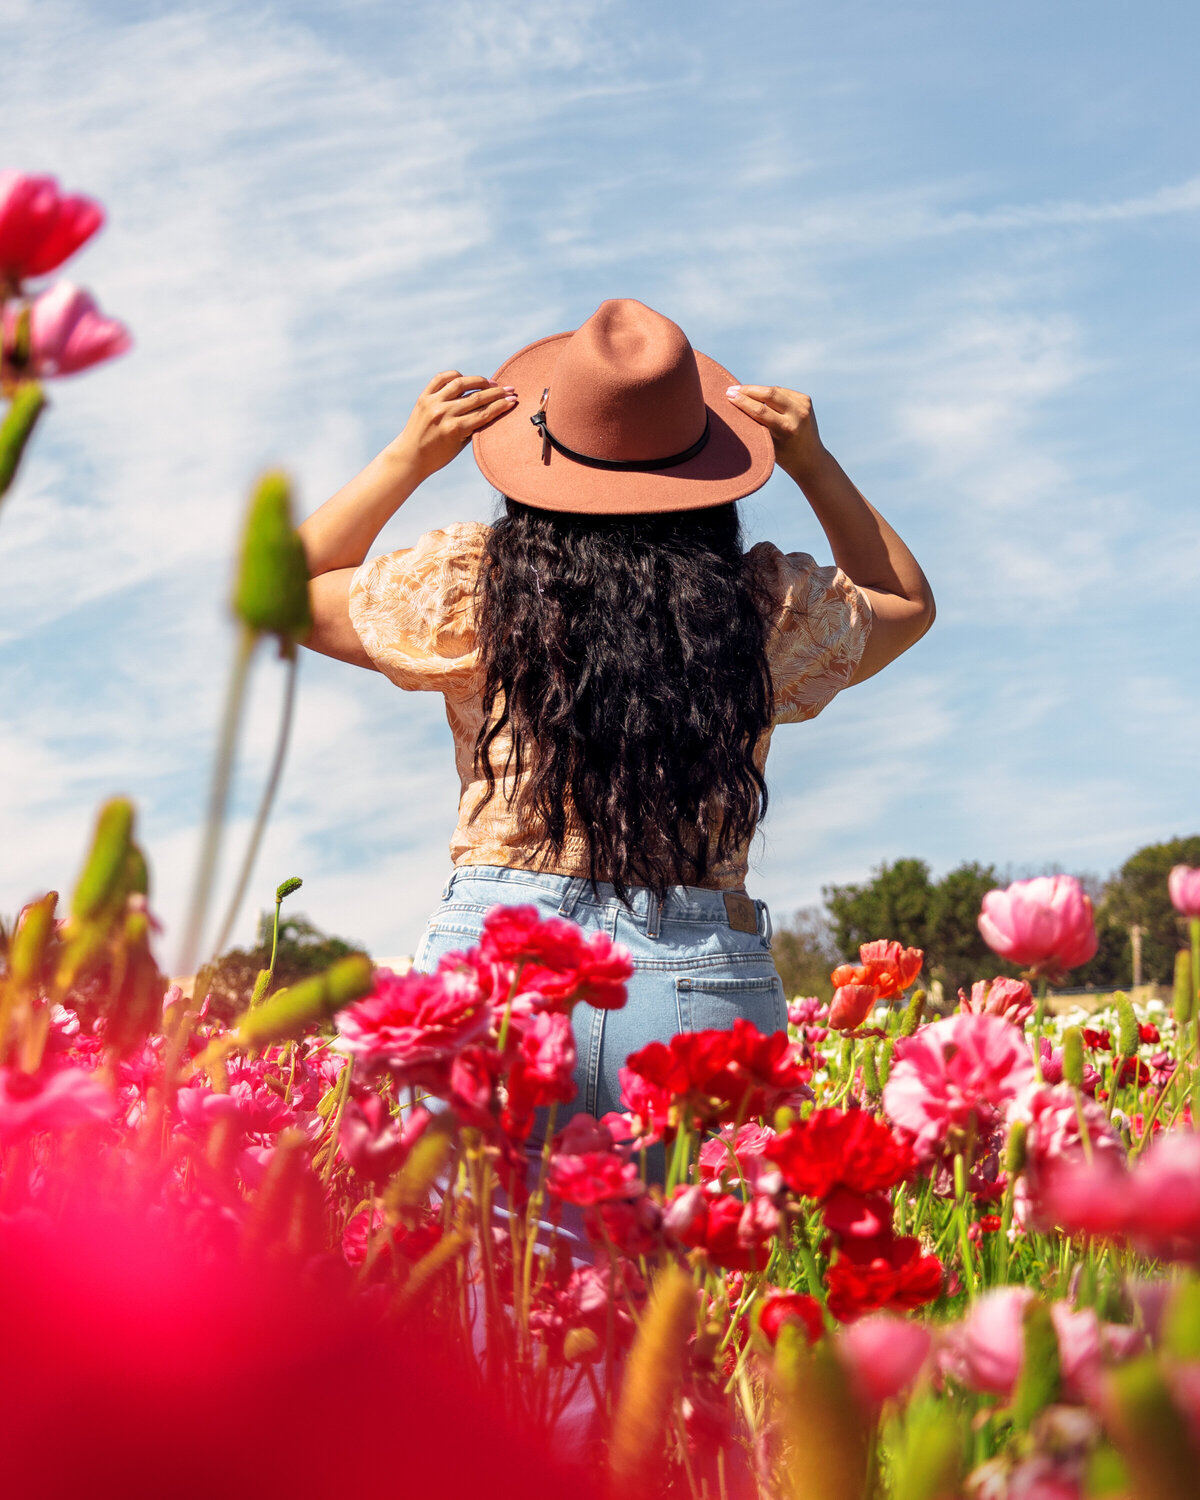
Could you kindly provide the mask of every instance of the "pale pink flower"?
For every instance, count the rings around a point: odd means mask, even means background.
[[[1024,1314],[1035,1293],[1024,1287],[1001,1287],[986,1292],[973,1304],[962,1322],[943,1328],[938,1356],[938,1368],[972,1390],[1009,1397],[1019,1377],[1024,1356]]]
[[[960,1149],[970,1131],[978,1141],[1001,1120],[1004,1111],[1033,1077],[1033,1056],[1020,1031],[998,1016],[960,1013],[921,1028],[915,1035],[896,1041],[891,1072],[883,1094],[884,1109],[899,1128],[910,1135],[917,1158],[928,1161],[946,1149]]]
[[[973,984],[969,997],[961,987],[958,992],[961,1012],[1002,1016],[1021,1028],[1034,1012],[1036,1004],[1030,985],[1025,981],[998,977],[990,981],[977,981]]]
[[[1173,867],[1168,876],[1168,889],[1172,904],[1181,915],[1188,917],[1200,917],[1200,868],[1191,868],[1181,864]]]
[[[816,997],[800,997],[788,1004],[788,1015],[789,1023],[797,1028],[818,1023],[828,1016],[828,1006]]]
[[[885,1401],[899,1396],[913,1384],[929,1356],[933,1339],[924,1325],[886,1313],[876,1313],[840,1329],[835,1346],[836,1352],[849,1374],[853,1387],[867,1406],[877,1407]]]
[[[1026,1179],[1029,1191],[1035,1198],[1050,1171],[1062,1164],[1085,1159],[1086,1155],[1079,1123],[1079,1114],[1082,1109],[1093,1159],[1106,1159],[1116,1165],[1124,1161],[1124,1148],[1100,1106],[1093,1099],[1082,1098],[1077,1106],[1075,1091],[1070,1085],[1033,1084],[1025,1088],[1010,1108],[1009,1119],[1026,1122]]]
[[[1076,1310],[1064,1301],[1055,1301],[1049,1307],[1058,1345],[1060,1370],[1067,1399],[1085,1400],[1096,1387],[1101,1373],[1103,1348],[1101,1324],[1093,1308],[1087,1307]]]
[[[53,1072],[28,1075],[13,1067],[0,1068],[0,1145],[7,1145],[29,1134],[40,1131],[62,1131],[109,1120],[113,1117],[116,1102],[108,1088],[93,1074],[76,1067],[66,1067]]]
[[[27,371],[37,378],[69,375],[121,354],[131,347],[132,339],[123,324],[101,315],[89,293],[67,282],[58,282],[34,299],[30,306],[30,351]],[[19,315],[16,305],[11,303],[5,308],[4,333],[6,346],[11,348]]]
[[[988,945],[998,955],[1039,974],[1052,975],[1079,966],[1093,957],[1098,947],[1091,902],[1074,876],[1055,875],[1014,882],[1005,890],[993,890],[984,895],[978,927]]]
[[[15,282],[53,270],[81,247],[104,223],[104,211],[99,204],[83,196],[60,194],[56,179],[8,169],[0,172],[0,278]]]

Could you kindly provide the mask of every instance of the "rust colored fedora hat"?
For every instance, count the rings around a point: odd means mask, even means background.
[[[734,406],[724,394],[735,379],[721,365],[695,350],[675,323],[634,299],[607,300],[579,329],[540,340],[518,351],[496,371],[495,383],[514,387],[520,403],[473,437],[475,460],[486,479],[506,496],[536,508],[579,513],[622,514],[687,510],[727,503],[750,494],[765,484],[774,466],[773,441],[765,428]]]

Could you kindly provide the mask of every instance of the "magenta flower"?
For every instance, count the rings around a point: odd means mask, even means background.
[[[131,346],[132,340],[124,325],[101,315],[89,293],[65,281],[56,283],[30,303],[30,348],[27,372],[37,378],[63,376],[78,372],[123,353]],[[4,338],[6,348],[12,349],[19,313],[15,303],[5,307]]]
[[[920,1160],[929,1160],[950,1149],[961,1150],[968,1138],[980,1139],[998,1124],[1007,1106],[1034,1077],[1032,1052],[1019,1031],[1002,1017],[960,1013],[921,1028],[914,1036],[896,1041],[891,1072],[883,1094],[884,1109],[899,1128],[912,1138],[913,1149]]]
[[[115,1108],[114,1097],[95,1075],[77,1067],[66,1067],[54,1072],[30,1075],[11,1067],[0,1069],[0,1145],[7,1145],[36,1131],[61,1131],[111,1119]]]
[[[1000,956],[1044,976],[1054,975],[1081,965],[1094,956],[1098,945],[1091,903],[1074,876],[1056,875],[1015,882],[1004,891],[994,890],[984,895],[978,927],[989,947]]]
[[[876,1313],[846,1326],[839,1332],[835,1346],[838,1357],[849,1374],[852,1386],[865,1405],[875,1409],[885,1401],[899,1396],[913,1384],[929,1356],[932,1340],[928,1329],[921,1325],[887,1313]]]
[[[375,987],[372,994],[341,1011],[336,1020],[343,1050],[372,1066],[389,1069],[398,1083],[442,1091],[446,1088],[450,1064],[457,1053],[488,1030],[492,1017],[491,1007],[471,970],[443,970],[431,975],[411,971],[400,977],[383,968],[375,972]]]
[[[1191,868],[1182,864],[1173,867],[1168,876],[1168,887],[1171,903],[1181,915],[1191,918],[1200,917],[1200,868]]]
[[[98,203],[79,195],[61,195],[54,177],[34,176],[9,169],[0,172],[0,278],[15,283],[26,277],[39,276],[56,268],[84,244],[104,223],[104,211]]]

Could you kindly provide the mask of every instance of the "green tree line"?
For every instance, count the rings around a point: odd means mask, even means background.
[[[925,980],[940,980],[948,1000],[976,979],[1019,973],[992,953],[979,934],[977,920],[985,892],[1011,883],[992,866],[968,861],[935,880],[925,860],[908,858],[880,865],[864,883],[823,886],[823,907],[803,909],[776,930],[772,949],[788,995],[831,996],[830,969],[840,962],[857,959],[859,944],[883,937],[923,949],[926,955]],[[1142,983],[1171,983],[1176,949],[1186,945],[1185,923],[1171,907],[1167,887],[1167,873],[1176,864],[1200,866],[1199,834],[1142,847],[1105,881],[1086,875],[1078,876],[1094,903],[1099,944],[1095,958],[1070,974],[1070,984],[1103,990],[1131,986],[1134,976],[1134,928],[1140,928]]]

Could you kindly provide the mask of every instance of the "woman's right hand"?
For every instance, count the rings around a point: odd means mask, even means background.
[[[778,464],[797,481],[812,472],[825,455],[810,398],[805,394],[777,386],[745,385],[728,387],[727,396],[738,407],[768,429],[772,437]]]
[[[462,376],[458,371],[444,371],[435,376],[421,393],[403,430],[390,446],[394,453],[412,464],[421,482],[451,462],[470,441],[473,434],[515,406],[517,398],[512,388],[495,386],[483,376]]]

